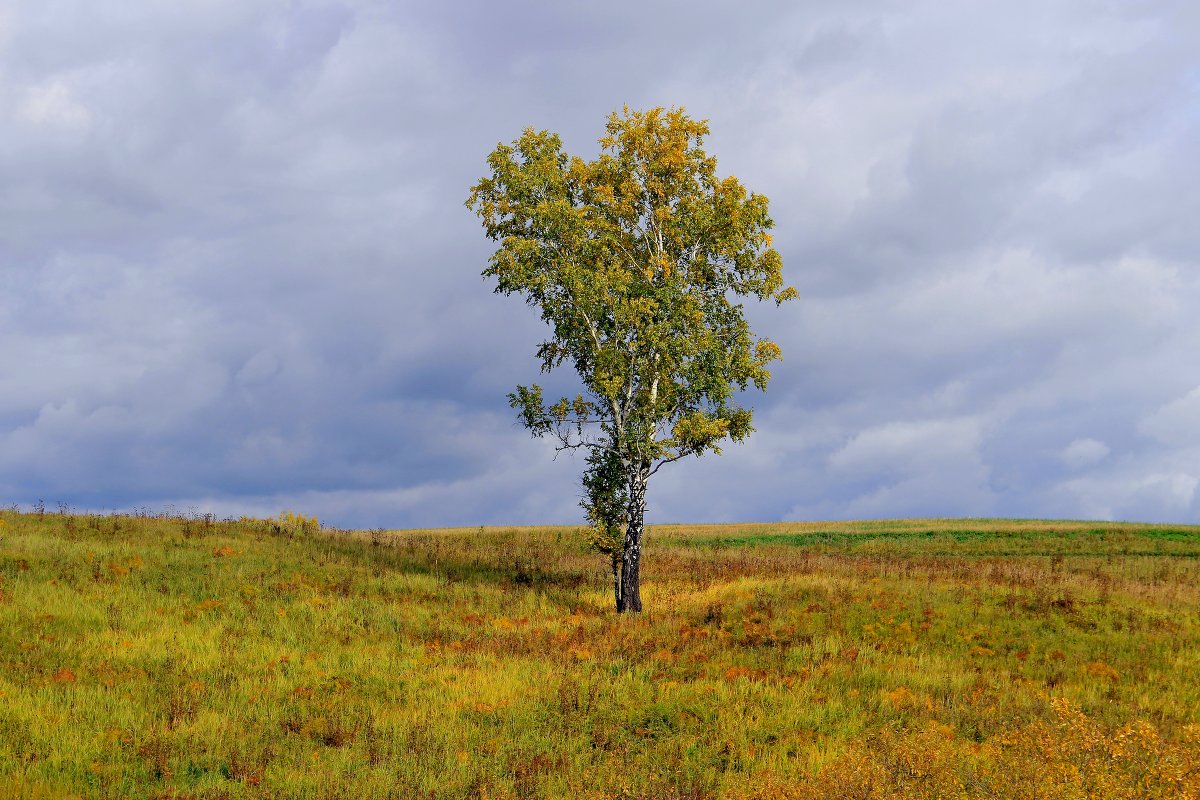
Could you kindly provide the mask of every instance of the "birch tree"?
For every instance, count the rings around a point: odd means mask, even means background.
[[[683,109],[624,110],[608,117],[598,157],[591,161],[565,153],[559,135],[529,128],[510,145],[499,144],[486,161],[491,172],[472,188],[466,205],[480,217],[487,236],[498,245],[483,273],[502,295],[516,294],[539,310],[551,333],[536,351],[543,373],[567,364],[575,369],[584,389],[575,397],[547,401],[539,384],[519,385],[508,399],[534,437],[553,437],[559,450],[586,450],[583,506],[592,525],[593,543],[610,557],[617,611],[641,612],[640,582],[647,486],[663,465],[720,450],[722,443],[743,441],[751,432],[751,410],[739,404],[738,394],[750,386],[766,389],[770,364],[782,357],[778,345],[751,332],[739,299],[749,297],[782,303],[797,296],[781,279],[781,257],[773,247],[767,197],[747,191],[735,177],[718,178],[716,160],[702,149],[708,122],[690,118]]]

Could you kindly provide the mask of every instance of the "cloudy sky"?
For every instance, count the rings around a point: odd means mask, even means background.
[[[779,341],[786,355],[767,394],[751,394],[758,433],[723,456],[665,468],[650,486],[651,522],[1000,515],[1200,522],[1200,3],[1067,0],[684,3],[408,3],[391,0],[8,0],[0,4],[0,502],[269,514],[292,508],[344,527],[578,522],[578,464],[517,428],[504,394],[534,379],[541,322],[518,299],[495,296],[479,275],[492,248],[463,202],[489,151],[530,125],[560,132],[571,151],[591,156],[605,116],[621,106],[679,105],[710,121],[720,170],[770,198],[787,280],[802,293],[799,303],[750,309],[755,330]]]

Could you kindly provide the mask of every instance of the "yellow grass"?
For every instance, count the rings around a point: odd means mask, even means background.
[[[624,619],[612,613],[606,568],[573,528],[479,528],[431,531],[316,532],[309,522],[5,514],[0,532],[0,798],[410,798],[970,798],[1199,797],[1200,789],[1200,528],[995,519],[655,527],[648,533],[644,616]]]

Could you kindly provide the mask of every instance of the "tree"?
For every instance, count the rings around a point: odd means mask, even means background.
[[[480,216],[487,236],[499,245],[482,275],[496,280],[495,292],[520,295],[539,310],[552,333],[536,350],[544,373],[569,362],[583,383],[584,393],[548,404],[539,385],[519,386],[508,400],[532,435],[555,437],[558,450],[587,450],[583,506],[592,525],[593,544],[611,558],[617,611],[641,612],[640,573],[647,484],[660,467],[689,456],[717,452],[724,440],[741,441],[751,432],[751,410],[737,405],[735,394],[752,384],[762,391],[770,378],[767,366],[782,355],[777,344],[752,335],[737,299],[743,295],[781,303],[797,295],[782,282],[780,256],[773,248],[767,198],[746,191],[734,177],[717,179],[716,160],[702,149],[708,122],[691,119],[683,109],[625,110],[608,118],[599,156],[591,161],[565,154],[559,135],[529,128],[511,145],[499,144],[486,161],[492,173],[473,186],[466,205]]]

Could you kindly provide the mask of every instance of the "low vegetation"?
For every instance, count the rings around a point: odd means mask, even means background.
[[[1024,798],[1200,798],[1200,527],[974,520],[657,527],[648,532],[643,616],[615,615],[609,570],[576,528],[345,532],[318,530],[311,519],[293,516],[272,521],[0,513],[0,798]]]

